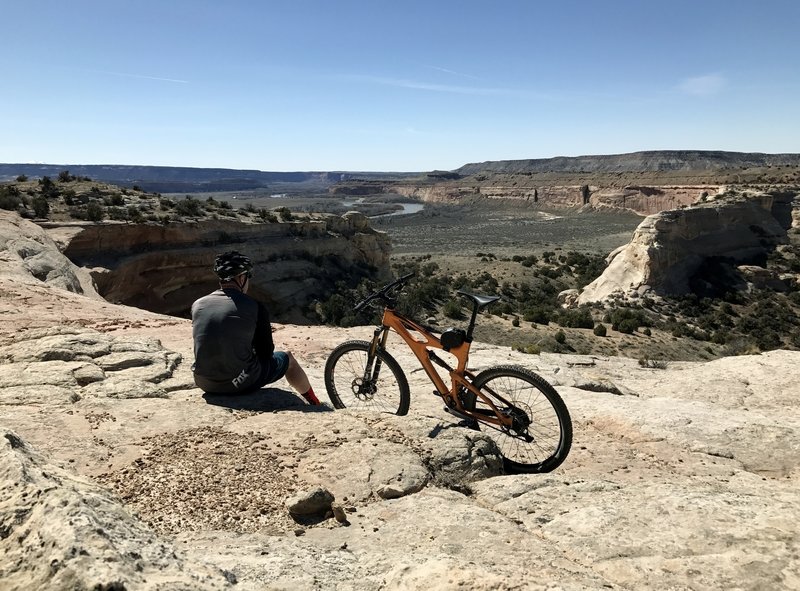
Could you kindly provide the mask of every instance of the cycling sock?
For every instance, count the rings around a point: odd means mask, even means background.
[[[307,392],[301,395],[307,400],[310,405],[320,405],[321,403],[314,393],[313,388],[309,388]]]

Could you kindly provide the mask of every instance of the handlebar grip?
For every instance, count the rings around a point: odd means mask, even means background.
[[[398,286],[402,285],[416,274],[412,272],[405,275],[388,284],[379,290],[366,297],[366,298],[358,303],[354,307],[354,311],[358,312],[370,302],[376,298],[380,298],[387,302],[394,302],[394,300],[387,295],[389,292]]]

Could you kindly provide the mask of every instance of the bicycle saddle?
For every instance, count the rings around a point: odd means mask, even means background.
[[[477,294],[466,292],[462,290],[458,290],[457,293],[470,299],[477,305],[479,309],[484,308],[484,307],[501,299],[500,296],[489,296]]]

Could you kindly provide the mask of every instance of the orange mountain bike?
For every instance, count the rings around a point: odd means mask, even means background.
[[[436,336],[435,330],[418,323],[396,310],[396,295],[412,277],[414,273],[404,276],[376,291],[355,306],[356,312],[379,300],[384,306],[382,322],[375,330],[371,341],[354,340],[343,343],[332,351],[326,363],[324,377],[327,393],[335,408],[369,409],[400,415],[409,413],[410,393],[407,379],[399,364],[386,350],[389,330],[394,330],[409,346],[436,388],[434,394],[441,396],[449,413],[465,421],[467,426],[483,431],[494,440],[503,457],[506,472],[547,473],[559,466],[568,455],[572,440],[572,424],[566,405],[555,389],[540,376],[521,366],[501,365],[488,368],[476,375],[466,367],[478,312],[498,300],[499,296],[478,295],[458,290],[458,294],[472,302],[472,314],[467,330],[451,328]],[[457,366],[453,368],[434,352],[437,348],[447,351],[457,359]],[[444,368],[450,379],[449,387],[433,365]]]

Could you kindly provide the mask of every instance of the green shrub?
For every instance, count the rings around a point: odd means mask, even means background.
[[[601,323],[599,323],[594,326],[593,333],[597,336],[601,337],[605,337],[607,334],[607,330],[605,325]]]
[[[35,197],[31,200],[31,206],[37,218],[45,218],[49,215],[50,208],[49,204],[47,200],[44,196],[39,195]]]
[[[134,223],[143,223],[145,220],[144,216],[141,210],[134,206],[129,206],[127,212],[127,216],[130,221]]]
[[[550,316],[553,310],[550,308],[543,306],[528,306],[523,311],[523,319],[527,322],[534,322],[532,323],[547,325],[550,321]]]
[[[272,223],[278,222],[277,216],[273,213],[266,209],[262,208],[258,210],[258,214],[262,221]]]
[[[175,206],[175,210],[178,215],[184,217],[197,217],[203,215],[204,210],[200,201],[190,196],[186,196],[183,200],[178,201]]]
[[[594,322],[588,307],[579,307],[581,308],[564,310],[560,311],[555,318],[555,320],[560,326],[574,328],[585,328],[589,329],[594,327]]]
[[[20,196],[19,191],[16,187],[7,185],[0,187],[0,209],[16,211],[23,202],[23,198]]]
[[[86,208],[86,218],[90,221],[99,222],[104,218],[105,214],[103,206],[99,203],[95,201],[91,201]]]
[[[461,303],[457,300],[450,298],[444,305],[442,311],[445,316],[452,319],[461,319],[463,316],[461,307]]]
[[[619,307],[612,310],[605,315],[604,320],[611,323],[612,329],[627,334],[631,334],[637,330],[641,326],[646,326],[651,323],[645,313],[641,310],[624,307]]]
[[[21,174],[16,177],[16,181],[19,182],[24,182],[28,181],[28,179],[27,175],[23,174]]]
[[[564,344],[566,341],[566,335],[564,331],[562,330],[558,330],[554,336],[555,341],[559,344]]]

